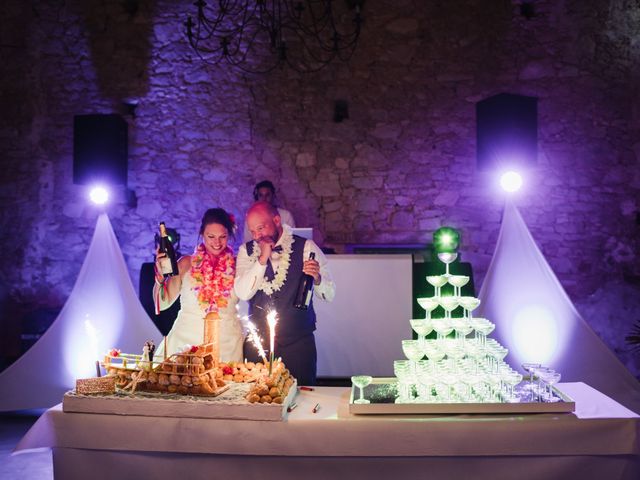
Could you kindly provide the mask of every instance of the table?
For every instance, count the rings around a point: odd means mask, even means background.
[[[552,479],[635,479],[640,478],[639,416],[584,383],[565,383],[558,386],[576,401],[576,414],[392,416],[353,416],[348,413],[348,388],[318,387],[314,392],[300,392],[297,399],[298,406],[285,421],[277,422],[64,413],[59,405],[47,411],[18,444],[16,451],[52,447],[55,477],[62,479],[90,478],[94,480],[120,478],[184,479],[236,478],[285,479],[370,478],[399,477],[431,478]],[[318,402],[321,406],[317,414],[310,411]]]

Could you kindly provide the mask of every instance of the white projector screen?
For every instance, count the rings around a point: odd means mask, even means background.
[[[336,283],[336,296],[332,303],[314,299],[314,305],[317,315],[316,339],[318,354],[318,377],[346,377],[357,374],[364,374],[376,376],[393,376],[393,360],[405,358],[402,352],[401,341],[412,337],[409,321],[412,317],[412,256],[407,254],[387,255],[328,255],[329,267]]]
[[[315,334],[318,353],[317,376],[322,377],[347,377],[357,374],[366,374],[378,377],[393,376],[393,360],[406,358],[402,352],[401,340],[413,338],[409,321],[412,317],[412,256],[407,254],[372,255],[327,255],[330,269],[336,284],[336,294],[333,302],[326,302],[314,297],[314,306],[317,316],[317,330]],[[239,314],[244,316],[248,310],[248,302],[240,302]]]

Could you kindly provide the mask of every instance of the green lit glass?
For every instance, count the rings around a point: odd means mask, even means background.
[[[436,253],[449,253],[456,252],[459,245],[460,235],[458,231],[450,227],[441,227],[433,233],[433,243]]]

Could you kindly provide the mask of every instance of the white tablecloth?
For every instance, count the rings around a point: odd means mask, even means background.
[[[298,406],[284,422],[275,422],[64,413],[59,405],[46,412],[18,444],[17,451],[39,448],[53,448],[55,478],[113,478],[114,473],[152,478],[220,478],[219,476],[255,478],[295,477],[309,479],[335,476],[352,478],[425,472],[451,478],[473,474],[474,479],[491,478],[640,478],[639,416],[583,383],[564,383],[559,387],[576,401],[576,414],[392,416],[353,416],[348,413],[348,389],[321,387],[312,392],[300,392],[297,399]],[[318,402],[321,406],[317,414],[310,411]]]

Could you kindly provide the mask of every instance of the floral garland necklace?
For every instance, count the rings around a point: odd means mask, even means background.
[[[279,263],[273,279],[269,281],[265,275],[259,288],[258,289],[263,291],[265,294],[270,295],[280,290],[287,279],[288,270],[290,265],[293,241],[293,236],[287,227],[285,227],[280,241],[280,246],[282,247],[282,251]],[[251,257],[257,262],[260,255],[258,244],[254,240],[253,251]]]
[[[193,283],[192,288],[204,313],[216,312],[228,306],[228,300],[233,288],[235,273],[235,260],[232,250],[228,247],[218,256],[210,255],[206,250],[204,244],[199,244],[195,250],[191,260],[191,267],[190,272]]]

